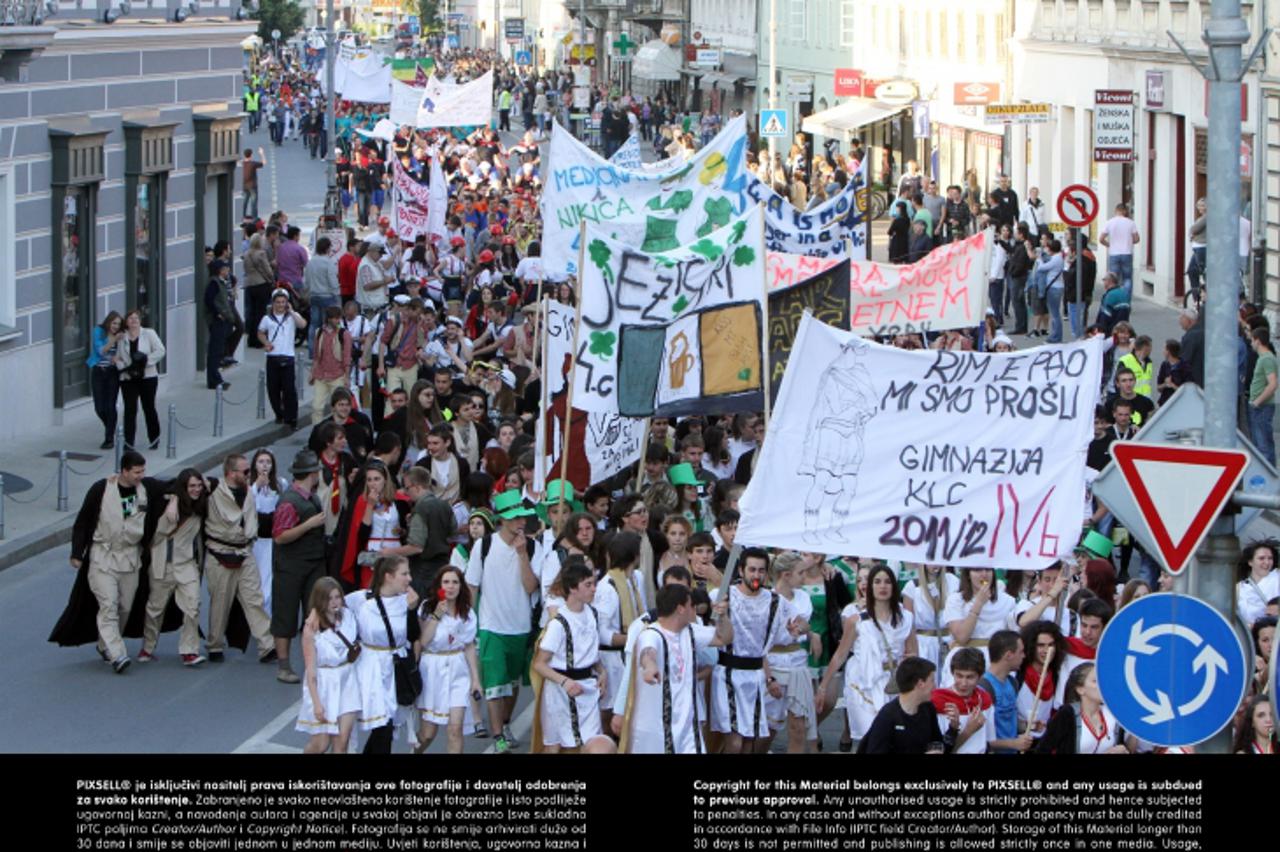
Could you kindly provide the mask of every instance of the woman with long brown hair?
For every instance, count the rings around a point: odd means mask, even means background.
[[[420,599],[411,587],[412,577],[407,560],[402,556],[381,557],[374,566],[370,589],[347,594],[346,602],[355,615],[363,648],[356,662],[356,676],[361,697],[360,728],[370,733],[364,749],[364,754],[390,754],[395,728],[409,719],[413,707],[398,705],[393,657],[402,657],[412,653],[412,643],[417,640],[420,628],[414,612]]]
[[[949,688],[953,681],[950,669],[950,657],[961,647],[975,647],[983,654],[984,660],[988,661],[987,642],[995,632],[1006,628],[1016,608],[1016,601],[1001,589],[991,568],[970,568],[961,570],[959,589],[948,597],[941,623],[950,633],[953,644],[939,671],[939,687]]]
[[[482,694],[476,645],[477,621],[472,605],[470,590],[461,571],[453,565],[447,565],[437,573],[418,612],[421,629],[419,666],[425,686],[416,704],[421,716],[416,753],[426,752],[441,725],[447,726],[447,753],[462,754],[464,732],[475,723],[469,711]]]
[[[1024,662],[1020,674],[1021,685],[1017,697],[1018,716],[1024,730],[1035,739],[1042,737],[1049,721],[1056,693],[1056,686],[1062,664],[1068,653],[1067,643],[1058,625],[1052,622],[1040,620],[1029,623],[1021,631],[1025,652]]]
[[[369,588],[372,575],[370,568],[377,561],[381,550],[400,547],[401,534],[406,528],[395,500],[395,487],[388,470],[382,463],[370,462],[363,468],[364,488],[343,512],[338,524],[334,549],[335,573],[348,591]]]
[[[346,753],[351,733],[361,706],[361,698],[353,664],[360,655],[356,618],[346,606],[340,585],[334,578],[322,577],[313,586],[308,605],[308,615],[303,631],[302,648],[305,667],[301,706],[295,730],[311,735],[303,753],[321,754],[331,750],[337,754]]]
[[[93,331],[91,348],[86,363],[90,370],[92,395],[95,413],[103,424],[105,438],[99,449],[109,449],[113,447],[117,418],[116,402],[119,395],[119,372],[114,360],[123,335],[124,321],[119,312],[111,311]]]
[[[155,401],[158,388],[158,375],[157,365],[165,356],[165,348],[155,330],[143,327],[141,310],[135,308],[126,313],[124,319],[124,332],[116,349],[115,362],[120,372],[120,390],[124,404],[124,436],[126,449],[135,446],[137,410],[140,401],[146,425],[149,449],[158,449],[161,428]]]
[[[175,478],[162,513],[154,519],[154,531],[151,537],[150,587],[146,606],[142,646],[137,659],[140,664],[154,660],[154,653],[170,598],[174,598],[183,616],[179,640],[179,653],[184,666],[195,667],[207,659],[199,653],[200,560],[203,555],[201,545],[207,498],[205,479],[197,469],[187,468]]]
[[[427,438],[431,428],[445,421],[433,382],[420,378],[410,389],[407,403],[384,420],[383,430],[393,432],[400,437],[405,466],[412,465],[426,452]]]

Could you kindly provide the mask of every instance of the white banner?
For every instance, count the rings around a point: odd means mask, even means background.
[[[851,328],[855,333],[871,336],[885,336],[979,326],[982,322],[987,300],[987,261],[992,232],[988,230],[962,241],[938,247],[913,265],[894,265],[868,261],[852,261],[851,266]]]
[[[633,133],[628,138],[609,159],[610,163],[618,167],[633,170],[639,170],[643,167],[641,150],[638,136]]]
[[[766,237],[770,250],[819,256],[846,256],[852,240],[855,258],[866,256],[859,204],[865,205],[865,195],[856,176],[844,191],[812,211],[799,211],[745,169],[746,119],[740,115],[685,163],[669,161],[630,170],[600,157],[558,124],[554,127],[547,161],[554,165],[544,186],[542,202],[544,266],[551,271],[576,272],[579,222],[603,228],[624,244],[650,252],[666,251],[702,237],[761,202],[768,208]]]
[[[474,81],[458,86],[433,85],[434,77],[424,90],[420,104],[417,110],[416,127],[421,128],[486,126],[491,123],[493,108],[493,72],[491,70]]]
[[[339,60],[335,65],[335,89],[342,99],[357,102],[381,104],[389,102],[391,97],[392,67],[376,54],[368,54],[356,57],[349,61]]]
[[[763,312],[765,259],[762,242],[763,220],[758,208],[751,208],[746,215],[688,245],[660,253],[647,253],[606,235],[604,231],[587,230],[587,243],[581,282],[583,327],[578,346],[574,406],[592,412],[619,412],[619,394],[645,396],[645,387],[619,386],[619,365],[625,327],[661,327],[689,317],[702,328],[725,326],[734,335],[742,333],[744,319],[736,314],[716,317],[724,322],[702,323],[700,315],[755,303]],[[747,391],[761,380],[758,370],[743,377],[722,374],[717,361],[701,362],[701,346],[695,345],[681,356],[691,379],[687,386],[692,394],[694,376],[703,395],[718,396]],[[717,351],[725,351],[724,340],[708,332],[699,339]],[[654,389],[650,384],[646,392],[652,401]],[[759,324],[755,324],[755,340],[759,341]],[[684,380],[670,383],[685,388]],[[632,371],[643,379],[643,371]]]
[[[866,259],[866,237],[863,221],[867,197],[865,179],[866,157],[843,189],[818,206],[801,211],[753,174],[748,174],[745,193],[750,200],[764,204],[767,215],[766,243],[769,251],[828,258]]]
[[[432,151],[429,184],[429,200],[427,225],[428,239],[432,244],[448,245],[447,217],[449,188],[441,166],[441,150]]]
[[[391,107],[389,113],[391,121],[398,126],[415,125],[417,121],[418,111],[425,97],[438,101],[452,91],[458,88],[457,84],[449,82],[434,75],[428,79],[425,87],[419,87],[397,80],[392,80]]]
[[[1008,354],[902,350],[869,342],[805,316],[797,336],[757,468],[742,499],[738,541],[746,544],[959,566],[1036,570],[1071,552],[1080,533],[1085,493],[1085,455],[1090,441],[1101,373],[1102,339]]]
[[[613,476],[639,459],[645,421],[621,416],[615,412],[585,412],[574,405],[572,421],[574,425],[570,440],[569,478],[579,490]],[[551,402],[540,421],[540,436],[544,436],[546,478],[550,480],[560,477],[560,458],[564,442],[563,422],[564,396],[567,389],[567,376],[571,363],[575,309],[549,299],[547,324],[548,348],[547,364],[548,398]]]

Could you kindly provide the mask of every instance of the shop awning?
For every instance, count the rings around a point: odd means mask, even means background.
[[[654,39],[645,43],[636,53],[632,62],[632,75],[638,78],[661,81],[678,81],[681,76],[682,61],[678,50],[669,46],[660,39]]]
[[[728,73],[709,71],[702,73],[698,82],[698,88],[705,90],[710,90],[714,87],[718,88],[722,91],[732,89],[737,82],[742,79],[739,75]]]
[[[842,138],[844,134],[852,132],[862,127],[894,116],[906,109],[906,105],[884,105],[876,102],[854,99],[806,117],[802,123],[802,131],[830,138]]]

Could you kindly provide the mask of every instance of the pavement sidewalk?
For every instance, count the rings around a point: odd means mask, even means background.
[[[70,541],[75,515],[90,485],[115,471],[115,450],[98,450],[103,429],[89,405],[70,411],[67,422],[53,432],[7,443],[0,454],[0,471],[5,481],[5,494],[0,503],[0,571],[39,553]],[[214,435],[216,394],[205,387],[204,376],[163,378],[156,406],[162,423],[159,449],[139,449],[148,460],[148,475],[168,479],[187,466],[202,470],[218,465],[225,454],[236,451],[247,453],[287,437],[288,427],[276,424],[268,404],[263,418],[258,417],[259,375],[264,368],[265,354],[260,350],[242,348],[240,364],[223,372],[234,387],[224,393],[221,435]],[[310,429],[311,392],[304,379],[299,394],[300,425]],[[59,511],[59,450],[68,451],[65,509]],[[168,406],[176,405],[176,428],[170,434]],[[145,425],[139,411],[139,442],[145,441]],[[306,361],[299,357],[298,374],[306,370]],[[173,457],[168,457],[167,448],[171,440],[175,444]]]

